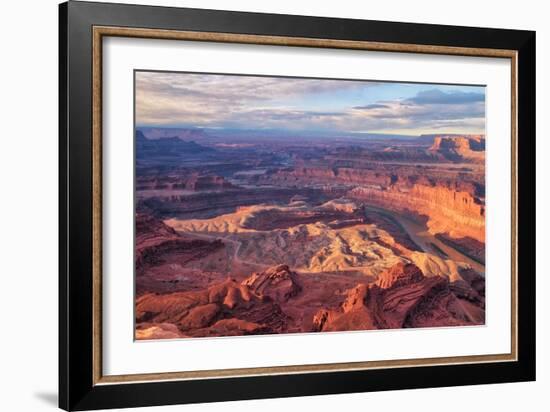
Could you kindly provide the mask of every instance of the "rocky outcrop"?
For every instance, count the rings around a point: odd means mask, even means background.
[[[254,273],[241,284],[249,287],[252,291],[260,296],[268,297],[276,302],[286,301],[300,292],[301,288],[296,278],[296,274],[286,265],[280,265],[261,272]]]
[[[460,161],[465,162],[484,163],[485,159],[485,138],[480,135],[470,135],[466,136],[436,136],[432,145],[429,149],[430,152],[440,154],[446,159],[458,162]]]
[[[356,287],[348,291],[346,299],[342,304],[340,310],[335,311],[323,309],[317,312],[313,320],[313,329],[320,332],[335,331],[366,330],[379,329],[377,320],[374,318],[373,314],[365,304],[365,301],[369,293],[369,287],[365,284],[358,284]]]
[[[417,266],[411,264],[399,263],[381,275],[376,283],[371,285],[360,284],[347,292],[347,296],[339,310],[321,310],[314,316],[314,328],[319,331],[330,331],[384,329],[468,325],[484,324],[484,311],[475,300],[463,300],[454,293],[448,278],[439,276],[425,277]]]
[[[136,217],[135,262],[136,272],[139,275],[143,274],[150,266],[157,265],[170,254],[171,259],[181,264],[194,259],[198,259],[224,247],[223,242],[219,240],[210,241],[198,239],[189,239],[179,234],[172,228],[168,226],[161,221],[149,215],[138,213]]]
[[[400,263],[395,265],[388,270],[382,273],[378,278],[376,282],[376,285],[383,289],[387,289],[391,287],[395,287],[406,286],[423,280],[424,276],[420,269],[413,264],[408,264]]]
[[[300,290],[292,272],[283,265],[253,275],[241,283],[233,279],[228,279],[202,290],[170,293],[165,294],[149,293],[138,297],[136,301],[136,321],[139,329],[147,330],[153,325],[164,324],[176,325],[179,334],[190,336],[243,335],[253,333],[280,333],[286,330],[289,318],[281,309],[279,303],[286,301]],[[141,336],[146,340],[149,332],[141,332]]]

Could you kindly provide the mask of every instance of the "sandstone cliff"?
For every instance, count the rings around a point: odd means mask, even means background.
[[[410,186],[393,185],[385,189],[376,189],[364,187],[358,187],[352,190],[347,195],[353,198],[359,199],[367,203],[398,212],[403,212],[426,218],[429,231],[433,234],[446,233],[455,238],[469,237],[481,242],[485,242],[485,206],[478,198],[467,192],[453,190],[443,186],[430,186],[422,184],[414,184]]]
[[[461,299],[454,292],[448,278],[437,276],[425,277],[417,266],[411,264],[399,263],[381,275],[376,283],[369,285],[362,283],[347,292],[347,297],[338,310],[330,310],[322,309],[314,317],[314,327],[319,331],[360,330],[445,326],[471,325],[484,324],[484,318],[483,311],[480,304]]]
[[[471,136],[435,136],[433,145],[429,149],[430,152],[439,154],[449,160],[479,163],[483,163],[485,160],[485,138],[479,135]]]

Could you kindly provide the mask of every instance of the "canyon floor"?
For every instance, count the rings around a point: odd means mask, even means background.
[[[290,138],[262,139],[234,136],[220,137],[190,132],[167,139],[150,139],[139,129],[136,134],[136,299],[135,303],[136,339],[164,339],[284,333],[480,325],[485,323],[485,225],[484,136],[445,135],[402,139],[294,139]]]

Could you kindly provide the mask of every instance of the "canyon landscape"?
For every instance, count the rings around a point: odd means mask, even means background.
[[[484,87],[291,78],[152,72],[137,72],[136,77],[135,179],[135,338],[140,340],[410,328],[474,326],[485,324],[485,177]]]

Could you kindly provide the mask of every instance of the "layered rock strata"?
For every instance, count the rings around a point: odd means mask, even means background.
[[[461,161],[479,163],[484,163],[485,159],[485,137],[478,135],[473,135],[469,136],[436,136],[432,145],[429,149],[430,152],[440,154],[448,160],[457,161]]]
[[[233,279],[228,279],[202,290],[161,294],[150,293],[140,296],[136,301],[136,320],[138,324],[138,334],[146,339],[148,334],[159,336],[160,332],[151,328],[161,325],[175,325],[176,329],[162,326],[167,338],[174,336],[170,333],[177,333],[181,336],[218,336],[272,333],[282,333],[287,329],[289,318],[281,309],[280,304],[295,296],[301,289],[294,275],[285,264],[253,275],[240,283]]]
[[[418,216],[424,216],[429,230],[431,234],[447,233],[454,238],[469,237],[479,242],[485,243],[485,206],[480,199],[467,192],[454,190],[443,186],[431,186],[420,184],[415,184],[411,186],[390,186],[385,189],[376,189],[364,187],[357,187],[349,192],[348,196],[383,208],[401,213],[406,213]]]
[[[337,310],[321,310],[314,316],[314,328],[319,331],[363,330],[447,326],[484,324],[482,303],[457,297],[448,278],[439,276],[425,277],[418,267],[412,264],[399,263],[381,275],[375,284],[368,285],[361,283],[347,292],[346,299]],[[465,280],[459,296],[464,297],[466,290],[473,290]]]
[[[149,215],[141,214],[136,214],[136,233],[135,262],[137,274],[142,274],[148,267],[159,264],[165,255],[170,254],[177,254],[179,258],[180,262],[196,259],[223,247],[223,243],[219,240],[215,241],[208,241],[196,239],[189,239],[179,234],[172,228],[160,221]]]

